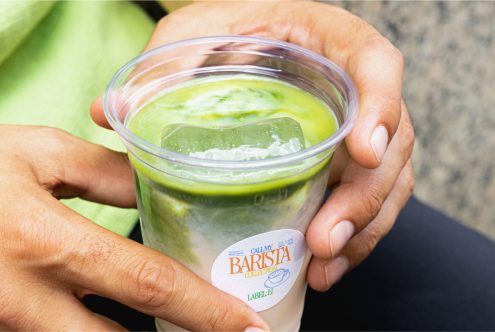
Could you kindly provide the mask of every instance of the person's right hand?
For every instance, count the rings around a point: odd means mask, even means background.
[[[95,315],[84,307],[79,300],[88,293],[96,294],[113,299],[147,314],[165,319],[190,330],[245,330],[249,328],[268,330],[267,326],[256,313],[241,301],[218,290],[175,261],[158,252],[115,234],[97,225],[60,203],[57,199],[78,196],[88,200],[124,207],[134,207],[135,203],[132,175],[127,156],[81,140],[61,130],[43,127],[21,126],[0,126],[0,196],[0,330],[86,330],[95,331],[123,329],[120,325],[103,317]]]

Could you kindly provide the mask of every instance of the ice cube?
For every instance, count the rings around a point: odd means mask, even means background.
[[[247,160],[262,159],[290,154],[299,151],[305,147],[305,139],[301,128],[298,122],[288,117],[268,119],[239,126],[227,128],[211,128],[182,124],[176,124],[165,127],[162,133],[161,146],[165,149],[199,158],[218,160]]]

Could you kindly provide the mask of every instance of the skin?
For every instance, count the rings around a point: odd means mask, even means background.
[[[0,190],[3,194],[0,204],[0,276],[0,330],[117,330],[123,327],[85,309],[79,300],[86,294],[97,294],[114,299],[145,313],[165,319],[191,330],[244,330],[249,327],[268,331],[266,324],[250,309],[240,301],[216,289],[167,256],[103,229],[61,204],[58,198],[77,197],[122,207],[135,207],[132,175],[128,160],[124,155],[81,140],[58,129],[29,126],[1,126],[0,135]],[[349,270],[366,258],[381,238],[391,229],[399,212],[411,194],[413,181],[410,159],[414,135],[405,105],[401,100],[401,89],[403,61],[400,52],[373,28],[358,18],[339,8],[323,4],[299,2],[213,3],[209,2],[186,6],[161,20],[146,49],[181,39],[205,35],[236,34],[257,35],[284,40],[307,47],[333,60],[350,74],[358,87],[361,105],[360,114],[354,130],[336,153],[329,183],[334,192],[313,220],[307,233],[308,244],[314,255],[307,276],[309,284],[317,290],[326,290]],[[370,143],[372,132],[379,125],[384,125],[388,134],[388,146],[384,154],[376,154]],[[331,230],[344,219],[353,225],[352,237],[343,243],[332,243]],[[101,100],[96,100],[90,111],[96,123],[108,127],[101,108]],[[336,263],[344,262],[344,271],[337,275]]]
[[[10,143],[0,145],[0,192],[4,193],[0,202],[0,271],[2,278],[0,289],[0,330],[69,330],[86,331],[123,330],[118,324],[90,312],[78,301],[88,294],[96,294],[113,299],[148,314],[172,321],[191,330],[243,330],[249,326],[267,329],[266,325],[247,305],[233,297],[219,291],[178,263],[156,251],[106,230],[61,204],[58,199],[78,196],[88,200],[128,208],[135,207],[133,180],[127,156],[81,140],[63,131],[54,128],[27,126],[1,126],[0,140]]]
[[[326,291],[346,273],[363,261],[373,250],[377,244],[392,228],[400,211],[413,192],[414,182],[411,158],[414,142],[414,132],[406,105],[402,99],[403,57],[400,51],[370,25],[359,18],[340,8],[326,4],[303,1],[289,2],[213,2],[192,4],[174,12],[160,21],[145,50],[183,39],[212,35],[226,35],[231,34],[261,36],[290,42],[310,49],[332,60],[347,72],[357,86],[360,104],[359,117],[351,133],[336,152],[332,165],[328,186],[334,191],[311,222],[306,234],[307,243],[314,256],[309,266],[307,278],[309,285],[315,290]],[[377,154],[371,144],[372,134],[380,125],[386,129],[388,140],[382,154]],[[92,104],[91,114],[96,123],[106,128],[110,128],[103,113],[101,97]],[[330,235],[341,221],[348,221],[351,226],[347,240],[337,240]]]

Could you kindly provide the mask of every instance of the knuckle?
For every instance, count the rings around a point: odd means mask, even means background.
[[[379,33],[375,31],[369,35],[364,42],[364,46],[369,52],[374,54],[377,53],[386,55],[390,65],[395,66],[402,69],[404,65],[404,58],[403,53],[388,40]]]
[[[159,30],[166,29],[166,28],[170,21],[174,20],[177,14],[176,13],[173,15],[168,15],[162,18],[157,22],[157,26],[156,29]]]
[[[387,129],[391,129],[396,130],[400,124],[401,114],[401,96],[398,96],[390,94],[375,94],[370,97],[370,112],[379,115]]]
[[[396,47],[387,39],[378,33],[369,39],[369,47],[383,53],[387,55],[388,59],[392,62],[392,64],[396,65],[402,69],[404,62],[404,57],[402,52]]]
[[[361,194],[364,213],[367,220],[370,221],[374,219],[378,214],[381,208],[385,194],[382,189],[382,185],[376,181],[373,181],[368,184],[367,188],[363,190]]]
[[[173,28],[179,26],[184,26],[184,22],[185,24],[189,18],[183,12],[188,8],[184,7],[170,14],[165,16],[158,21],[156,31],[168,31],[165,29],[169,28]]]
[[[404,64],[404,56],[402,52],[400,50],[387,40],[388,45],[386,49],[389,57],[392,62],[396,64],[399,68],[403,68]]]
[[[370,35],[372,36],[376,34],[376,32],[372,26],[367,22],[357,16],[352,15],[348,16],[349,12],[342,8],[335,6],[331,9],[338,15],[346,16],[349,21],[351,27],[350,32],[350,36],[354,36],[355,39],[360,39],[364,37],[368,40]]]
[[[411,165],[410,164],[406,166],[403,173],[405,185],[405,189],[408,195],[408,197],[411,196],[414,190],[415,182],[413,169]]]
[[[172,265],[166,267],[156,262],[150,261],[144,261],[131,270],[130,276],[129,291],[132,302],[136,303],[140,306],[155,309],[168,307],[178,299],[183,290],[176,288],[176,272]]]
[[[62,153],[66,152],[74,147],[74,137],[70,134],[64,130],[52,127],[40,127],[35,134],[36,138],[35,142],[38,142],[42,146],[44,153],[53,158],[58,156]]]
[[[38,127],[38,129],[41,133],[43,135],[49,137],[56,137],[63,136],[66,132],[63,130],[55,127],[45,126],[42,126]]]
[[[364,41],[364,45],[363,46],[369,51],[373,52],[377,51],[378,52],[382,52],[390,47],[390,42],[379,33],[377,31],[373,30],[372,32],[368,33]]]
[[[67,140],[70,135],[65,131],[61,129],[53,127],[40,127],[39,129],[40,133],[36,133],[43,137],[43,138],[52,140],[56,142],[66,142]]]
[[[376,97],[376,101],[379,109],[375,110],[381,113],[385,113],[386,117],[390,117],[395,119],[399,119],[400,109],[400,103],[401,101],[399,97],[384,94]],[[397,124],[394,125],[397,126]]]
[[[400,138],[402,146],[405,148],[405,153],[406,151],[407,156],[409,156],[413,153],[415,135],[413,126],[412,125],[409,121],[402,123],[402,127],[400,131]]]
[[[382,237],[382,234],[379,233],[377,228],[375,227],[367,227],[364,232],[363,237],[364,235],[363,247],[364,253],[366,256],[373,251],[378,243]]]
[[[10,295],[3,292],[0,295],[0,330],[7,330],[18,329],[22,326],[22,322],[26,320],[26,311],[20,310],[17,306],[15,302]]]
[[[60,156],[71,152],[75,145],[75,137],[63,130],[57,128],[44,126],[30,126],[21,128],[17,137],[14,136],[13,141],[17,143],[16,150],[10,151],[10,157],[25,163],[28,172],[32,175],[43,188],[51,192],[53,188],[60,184],[64,174],[65,163],[60,163]]]
[[[22,315],[18,313],[12,311],[8,311],[4,309],[0,308],[0,330],[4,330],[17,329],[18,326],[21,325],[22,317]]]
[[[214,331],[218,331],[225,330],[228,325],[232,320],[231,314],[233,313],[234,309],[230,303],[225,302],[213,307],[207,320],[207,324],[209,328]]]
[[[52,226],[53,214],[35,197],[29,196],[22,192],[25,196],[24,207],[30,209],[29,214],[12,215],[16,226],[4,228],[4,232],[8,240],[0,250],[4,250],[4,258],[20,261],[42,267],[48,267],[55,269],[63,265],[60,252],[61,253],[64,247],[64,232]],[[10,215],[11,211],[6,213]]]

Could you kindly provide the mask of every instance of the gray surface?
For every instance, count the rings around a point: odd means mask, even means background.
[[[418,197],[463,222],[495,238],[495,41],[495,2],[467,2],[344,2],[337,3],[369,22],[401,49],[406,60],[404,96],[414,121],[416,133],[416,143],[413,159],[416,177],[415,193]]]

